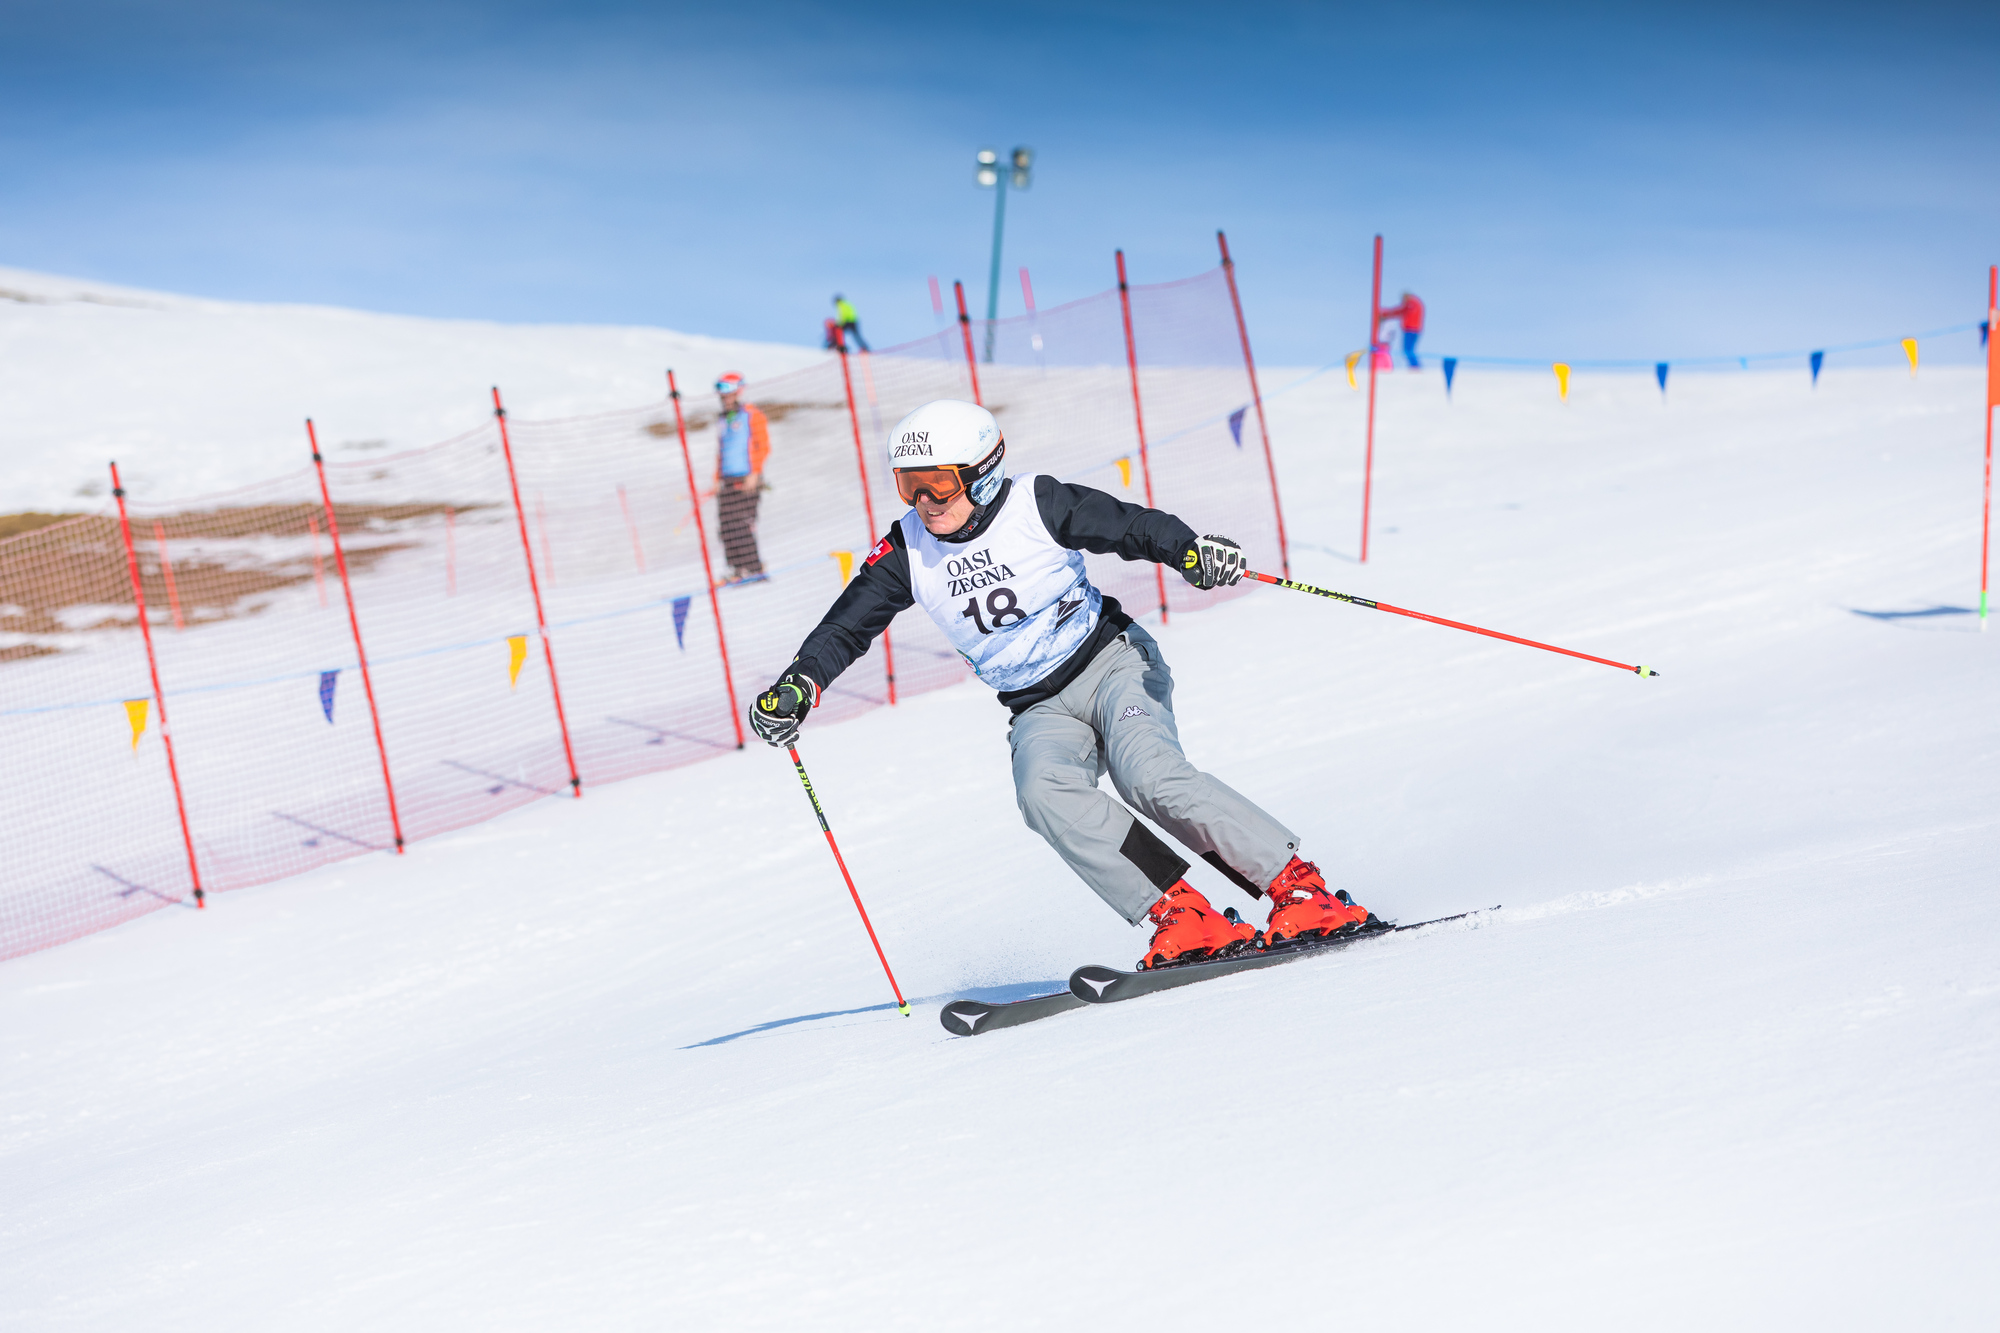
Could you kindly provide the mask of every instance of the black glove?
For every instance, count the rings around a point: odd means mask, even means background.
[[[802,722],[809,711],[817,702],[820,688],[809,678],[796,672],[787,672],[771,687],[756,697],[749,712],[752,728],[761,739],[776,748],[788,748],[796,742]]]
[[[1183,552],[1182,575],[1194,587],[1205,590],[1237,583],[1248,565],[1241,548],[1229,538],[1211,535],[1199,538]]]

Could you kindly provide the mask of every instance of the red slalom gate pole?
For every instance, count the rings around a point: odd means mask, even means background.
[[[1374,239],[1373,274],[1371,296],[1371,317],[1368,340],[1369,376],[1364,474],[1364,500],[1360,544],[1360,562],[1365,563],[1367,558],[1372,496],[1372,462],[1377,383],[1376,350],[1381,314],[1380,300],[1383,250],[1383,237],[1378,233]]]
[[[718,635],[718,641],[731,718],[735,732],[737,749],[741,750],[745,743],[742,714],[738,704],[728,657],[725,635],[701,510],[701,498],[695,482],[679,393],[674,371],[670,368],[667,373],[677,429],[702,556],[705,582]]]
[[[970,322],[961,281],[953,281],[958,313],[958,321],[961,327],[968,370],[975,404],[983,405],[976,367],[976,359],[970,329]]]
[[[842,874],[867,933],[896,997],[900,1014],[906,1017],[911,1016],[909,1004],[902,994],[860,898],[851,875],[839,851],[828,822],[801,760],[796,745],[788,747],[788,751]]]
[[[1624,663],[1391,605],[1252,571],[1246,570],[1243,576],[1260,582],[1320,596],[1354,605],[1383,611],[1610,666],[1646,677],[1658,677],[1661,673],[1651,667]]]
[[[188,861],[194,896],[198,909],[205,908],[205,894],[201,882],[171,736],[143,592],[140,570],[118,469],[114,460],[110,465],[114,496],[117,502],[121,532],[128,559],[128,567],[146,651],[155,707],[158,713],[160,730]]]
[[[1224,232],[1219,229],[1217,234],[1223,268],[1226,276],[1244,356],[1269,475],[1280,546],[1281,564],[1285,577],[1290,577],[1287,536],[1282,511],[1273,455],[1245,320],[1242,312],[1233,263]]]
[[[492,390],[495,417],[498,424],[514,507],[535,609],[538,633],[543,645],[564,752],[574,796],[580,800],[580,781],[562,702],[529,534],[521,501],[505,411],[496,385]]]
[[[1125,261],[1121,248],[1115,252],[1118,283],[1135,414],[1135,422],[1147,505],[1149,509],[1155,507],[1143,416]],[[1156,583],[1163,628],[1168,622],[1168,610],[1162,567],[1155,564]]]
[[[843,329],[835,328],[835,345],[839,358],[857,458],[857,465],[867,521],[867,547],[872,548],[878,540],[865,461],[865,450],[861,434]],[[887,701],[893,707],[897,702],[893,649],[889,630],[885,627],[881,636],[884,648]],[[968,353],[970,348],[968,332]]]
[[[1985,412],[1985,457],[1982,496],[1982,527],[1979,611],[1981,632],[1987,627],[1991,490],[1993,446],[1993,414],[1995,406],[2000,404],[2000,266],[1990,266],[1987,353],[1987,387]]]
[[[379,756],[392,826],[396,854],[403,855],[405,843],[375,695],[358,620],[358,616],[338,527],[313,421],[308,417],[306,424],[329,531],[336,557],[336,566],[341,582]]]

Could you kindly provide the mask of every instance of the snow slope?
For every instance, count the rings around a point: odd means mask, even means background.
[[[133,494],[188,496],[244,485],[303,464],[308,456],[302,418],[315,416],[323,443],[334,457],[420,446],[458,434],[491,413],[490,387],[499,384],[512,411],[531,420],[566,416],[665,398],[664,369],[674,367],[684,388],[705,389],[722,370],[737,369],[753,380],[807,365],[824,355],[815,349],[718,339],[651,328],[531,326],[393,316],[337,308],[246,304],[184,297],[0,268],[0,513],[26,509],[62,512],[89,509],[109,490],[106,461],[116,458]]]
[[[1287,818],[1334,881],[1402,920],[1504,902],[1482,920],[968,1041],[943,1035],[936,1008],[956,993],[1011,997],[1056,987],[1076,963],[1135,959],[1142,943],[1021,827],[1009,784],[1003,712],[973,683],[809,733],[802,751],[917,1017],[899,1018],[788,763],[765,749],[533,806],[466,832],[143,921],[0,967],[0,1320],[32,1329],[1001,1329],[1118,1327],[1989,1329],[1999,1320],[2000,907],[1994,902],[2000,638],[1973,627],[1979,383],[1970,371],[1874,372],[1680,376],[1667,404],[1640,378],[1583,378],[1563,405],[1543,376],[1463,376],[1450,404],[1433,375],[1385,383],[1371,563],[1355,565],[1360,398],[1325,376],[1273,404],[1300,578],[1662,669],[1659,681],[1269,588],[1165,629],[1189,753]],[[1203,866],[1191,876],[1220,903],[1243,902]]]

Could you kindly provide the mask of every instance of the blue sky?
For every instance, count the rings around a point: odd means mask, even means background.
[[[0,2],[0,263],[204,295],[518,321],[645,323],[762,340],[810,341],[836,288],[855,298],[873,341],[891,342],[932,328],[925,276],[960,277],[983,303],[993,197],[970,182],[975,147],[1035,146],[1036,187],[1011,199],[1002,314],[1021,310],[1015,267],[1029,265],[1044,306],[1106,287],[1121,244],[1139,282],[1183,276],[1213,264],[1215,228],[1229,230],[1260,361],[1316,365],[1358,344],[1364,333],[1370,236],[1387,234],[1388,289],[1424,295],[1436,348],[1494,355],[1656,358],[1813,346],[1971,321],[1983,306],[1985,266],[2000,258],[2000,7],[1967,5],[1341,6],[1302,4],[753,5],[483,4],[20,3]]]

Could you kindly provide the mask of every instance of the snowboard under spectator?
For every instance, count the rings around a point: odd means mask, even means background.
[[[850,342],[850,346],[862,352],[867,352],[871,350],[864,340],[859,329],[858,314],[854,306],[843,295],[836,293],[833,298],[838,325]]]
[[[726,583],[741,583],[766,578],[755,536],[755,525],[761,493],[764,488],[763,471],[770,450],[767,417],[759,409],[743,400],[744,379],[739,373],[723,374],[714,385],[721,400],[721,415],[716,424],[719,441],[717,496],[718,525],[729,570]]]
[[[1424,303],[1412,293],[1404,291],[1400,306],[1383,310],[1381,316],[1383,320],[1395,319],[1401,327],[1403,352],[1408,368],[1415,370],[1421,368],[1416,352],[1416,346],[1424,326]]]

